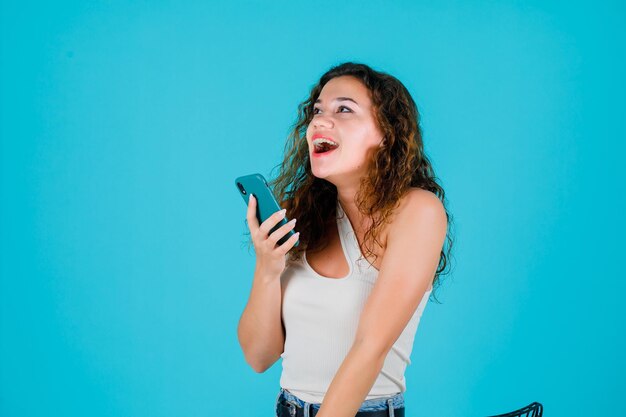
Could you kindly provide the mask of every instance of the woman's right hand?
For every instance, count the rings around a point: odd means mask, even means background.
[[[250,231],[256,254],[256,268],[264,274],[275,276],[280,276],[286,267],[286,254],[295,244],[299,237],[299,232],[293,235],[281,245],[277,246],[277,242],[295,227],[296,220],[294,219],[269,234],[269,231],[279,223],[285,216],[285,211],[278,211],[274,213],[260,225],[259,224],[256,216],[257,202],[253,195],[250,195],[247,212],[247,221]]]

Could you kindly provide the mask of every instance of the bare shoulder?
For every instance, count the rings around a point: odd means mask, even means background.
[[[432,213],[433,212],[445,215],[445,209],[442,202],[436,194],[430,191],[420,188],[412,187],[401,199],[397,212],[404,215],[427,211]]]
[[[434,225],[439,229],[443,228],[445,230],[447,223],[447,218],[444,205],[436,194],[430,191],[420,188],[412,187],[401,199],[393,219],[390,229],[390,233],[409,233],[422,225],[426,222]]]

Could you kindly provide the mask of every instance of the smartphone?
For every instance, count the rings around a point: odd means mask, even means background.
[[[281,209],[265,178],[258,173],[238,177],[235,181],[236,186],[246,205],[248,204],[250,194],[254,194],[257,201],[256,214],[259,225],[277,211],[280,211]],[[292,228],[287,234],[280,239],[277,244],[281,245],[295,233]],[[281,221],[270,230],[269,234],[288,222],[286,215]],[[299,246],[299,240],[293,245]]]

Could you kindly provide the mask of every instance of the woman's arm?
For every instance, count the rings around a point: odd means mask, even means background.
[[[406,206],[399,213],[390,230],[387,249],[384,255],[378,277],[361,314],[353,345],[336,374],[329,387],[317,417],[353,417],[371,389],[383,366],[386,356],[408,323],[431,284],[439,262],[440,254],[446,234],[446,214],[443,206],[435,195],[423,190],[411,192]]]
[[[280,276],[265,276],[259,270],[255,270],[250,297],[240,319],[238,327],[238,338],[247,363],[257,372],[262,373],[274,364],[283,352],[285,337],[281,316],[281,302],[282,296],[281,291]]]

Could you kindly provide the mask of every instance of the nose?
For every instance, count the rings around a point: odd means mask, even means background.
[[[311,123],[314,128],[330,128],[334,125],[331,119],[323,115],[315,115]]]

